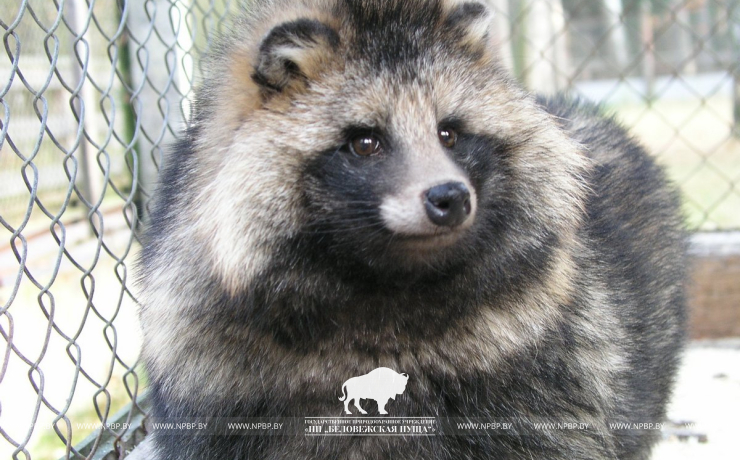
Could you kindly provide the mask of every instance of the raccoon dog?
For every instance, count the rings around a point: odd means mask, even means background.
[[[343,416],[342,383],[381,367],[408,378],[404,391],[390,391],[389,416],[435,416],[440,423],[461,418],[514,423],[510,431],[448,430],[434,437],[376,436],[310,437],[295,432],[272,436],[155,432],[151,436],[159,459],[647,459],[658,433],[647,429],[615,430],[613,423],[648,424],[662,421],[684,333],[684,241],[676,196],[659,168],[623,130],[592,107],[562,99],[536,99],[515,85],[497,63],[488,10],[480,3],[452,0],[282,0],[255,2],[212,57],[194,109],[192,126],[167,159],[140,266],[141,314],[154,417],[169,420],[239,420]],[[577,429],[537,429],[540,423],[577,423]],[[371,398],[361,403],[371,416],[380,412]]]

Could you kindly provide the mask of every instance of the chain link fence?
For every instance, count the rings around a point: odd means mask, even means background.
[[[0,4],[4,59],[0,63],[0,234],[0,335],[0,457],[18,459],[120,458],[146,409],[140,400],[147,381],[137,362],[140,341],[130,269],[139,247],[138,236],[165,149],[186,126],[193,86],[199,77],[199,56],[210,48],[214,36],[228,29],[228,18],[242,6],[236,0],[17,0]],[[740,229],[740,76],[740,0],[486,0],[497,11],[495,22],[504,64],[529,88],[544,93],[567,91],[604,104],[657,156],[683,190],[690,227],[703,230]]]

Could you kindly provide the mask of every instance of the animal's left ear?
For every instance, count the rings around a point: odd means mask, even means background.
[[[262,41],[259,50],[259,55],[252,78],[259,85],[264,89],[272,91],[281,92],[293,82],[298,79],[310,79],[315,76],[331,53],[339,45],[339,37],[335,30],[318,20],[306,19],[299,19],[294,21],[283,23],[273,28]]]
[[[447,27],[456,30],[460,35],[460,43],[475,49],[486,46],[486,43],[489,38],[489,33],[493,20],[493,14],[491,10],[481,3],[464,1],[453,6],[449,13],[445,22]]]

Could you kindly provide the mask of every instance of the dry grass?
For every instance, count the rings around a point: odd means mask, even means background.
[[[659,162],[665,165],[672,179],[683,191],[686,213],[690,229],[711,230],[724,230],[740,228],[740,164],[740,139],[732,136],[732,101],[728,98],[716,97],[703,101],[659,101],[651,107],[644,105],[624,105],[611,108],[616,115],[644,145],[657,156]]]

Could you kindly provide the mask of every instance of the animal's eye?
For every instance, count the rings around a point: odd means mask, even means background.
[[[440,128],[438,131],[438,135],[439,139],[443,146],[450,148],[454,147],[456,143],[457,139],[457,134],[454,130],[447,128]]]
[[[379,140],[375,137],[371,135],[361,135],[351,140],[350,145],[352,151],[359,156],[369,156],[378,154],[382,150],[382,146]]]

